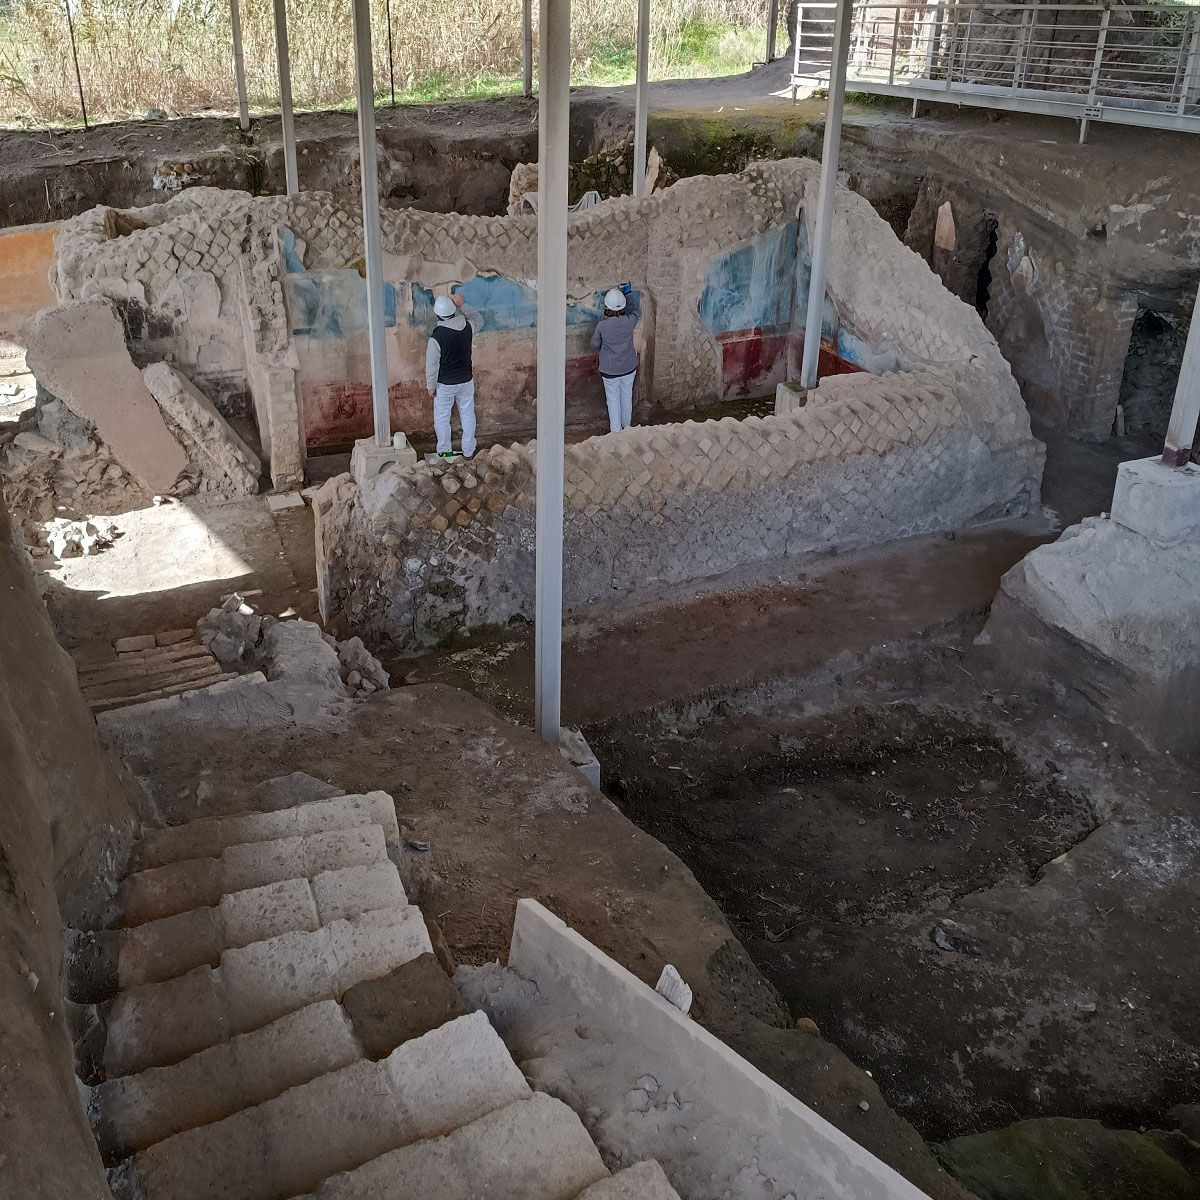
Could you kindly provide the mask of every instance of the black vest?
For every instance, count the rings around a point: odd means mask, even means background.
[[[431,335],[440,347],[440,360],[438,376],[438,382],[449,385],[466,383],[472,379],[472,346],[473,330],[468,321],[463,329],[457,330],[444,325],[437,325]]]

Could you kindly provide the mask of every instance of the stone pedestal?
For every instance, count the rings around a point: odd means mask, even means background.
[[[1165,466],[1158,457],[1126,462],[1119,466],[1112,507],[1111,519],[1155,542],[1171,544],[1189,540],[1200,540],[1200,468],[1191,464],[1176,468]]]
[[[807,393],[798,383],[782,382],[777,385],[774,412],[776,416],[792,413],[803,407],[806,401]]]
[[[417,463],[417,455],[403,434],[394,434],[393,444],[382,447],[378,446],[374,438],[362,439],[355,442],[351,455],[350,474],[356,483],[362,483],[376,476],[386,467],[394,464],[403,468],[414,467]]]
[[[1056,542],[1038,547],[1004,576],[980,642],[998,647],[998,667],[1012,676],[1014,687],[1047,686],[1078,696],[1105,718],[1133,730],[1146,744],[1192,762],[1200,758],[1200,545],[1200,472],[1163,468],[1156,462],[1125,464],[1117,487],[1112,520],[1091,518],[1065,531]]]

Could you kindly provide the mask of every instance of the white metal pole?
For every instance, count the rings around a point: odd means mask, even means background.
[[[801,374],[801,386],[806,389],[816,387],[825,294],[837,182],[839,153],[852,14],[852,0],[838,0],[830,71],[817,210],[811,238],[811,269]]]
[[[1164,465],[1181,468],[1189,462],[1200,419],[1200,296],[1198,296],[1191,321],[1162,458]]]
[[[523,52],[523,94],[527,97],[533,96],[533,0],[522,0]]]
[[[293,115],[286,4],[286,0],[273,1],[282,134],[284,147],[286,191],[289,196],[299,193],[295,135]]]
[[[558,743],[561,713],[563,506],[565,418],[567,226],[569,132],[570,0],[540,0],[537,366],[535,681],[535,717],[537,731],[545,741]]]
[[[650,0],[638,0],[635,124],[633,179],[633,196],[640,197],[644,196],[647,159],[648,78],[650,43]]]
[[[249,131],[250,126],[245,73],[239,0],[230,0],[230,12],[234,71],[238,102],[239,126],[243,132]]]
[[[391,443],[387,353],[384,322],[384,290],[378,181],[370,7],[370,0],[353,0],[352,11],[356,74],[356,92],[362,192],[362,203],[373,419],[377,446],[384,447]]]

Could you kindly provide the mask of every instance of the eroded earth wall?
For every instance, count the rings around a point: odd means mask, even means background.
[[[0,773],[3,779],[0,807],[0,1017],[4,1032],[4,1070],[0,1072],[0,1145],[6,1152],[2,1166],[5,1196],[109,1199],[104,1172],[78,1097],[64,1000],[63,925],[95,927],[102,921],[111,883],[124,859],[138,816],[141,794],[132,780],[116,768],[98,740],[95,723],[79,690],[72,660],[57,644],[22,551],[15,547],[6,510],[0,497]]]

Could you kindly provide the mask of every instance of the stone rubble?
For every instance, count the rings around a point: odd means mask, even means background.
[[[302,620],[282,621],[270,615],[260,616],[239,593],[232,593],[221,606],[211,609],[195,626],[199,640],[227,671],[262,671],[268,680],[305,681],[340,692],[347,688],[353,696],[364,698],[390,686],[390,675],[357,636],[341,642],[311,622]]]

